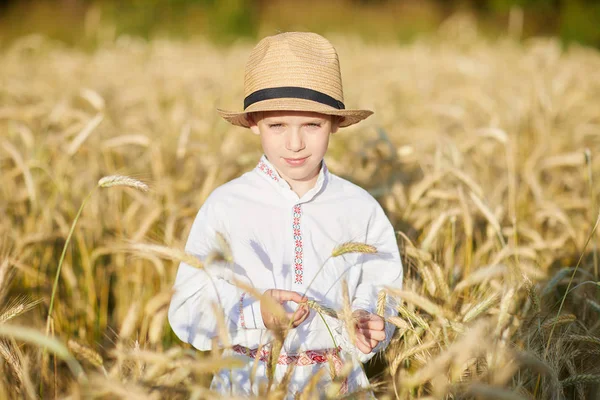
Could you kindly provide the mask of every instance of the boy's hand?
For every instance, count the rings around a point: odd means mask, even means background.
[[[382,341],[386,339],[385,326],[385,322],[383,318],[375,314],[370,313],[364,310],[357,310],[353,312],[353,319],[355,322],[355,329],[357,342],[356,345],[361,352],[368,354]]]
[[[292,291],[277,289],[269,289],[263,293],[272,297],[277,303],[282,304],[287,301],[292,301],[300,305],[296,311],[292,313],[286,313],[287,317],[287,320],[280,320],[261,303],[261,315],[266,328],[272,330],[279,328],[280,329],[284,329],[290,327],[290,321],[292,321],[291,327],[295,328],[301,324],[309,315],[309,310],[307,305],[301,303],[306,303],[308,299],[296,292]]]

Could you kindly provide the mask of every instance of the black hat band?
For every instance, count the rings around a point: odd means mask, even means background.
[[[283,98],[296,98],[314,101],[341,110],[345,109],[344,103],[324,93],[311,89],[299,87],[278,87],[274,88],[268,88],[259,90],[252,93],[244,99],[244,109],[247,109],[251,105],[260,101]]]

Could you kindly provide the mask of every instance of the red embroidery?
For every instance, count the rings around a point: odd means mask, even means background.
[[[341,347],[321,350],[308,350],[304,352],[293,354],[280,353],[277,362],[278,365],[288,365],[293,364],[299,366],[305,366],[317,364],[322,364],[328,362],[328,356],[330,357],[337,375],[341,373],[343,362],[340,356],[341,351]],[[264,348],[258,349],[252,349],[239,345],[234,345],[232,349],[237,353],[266,363],[269,359],[269,350]],[[340,394],[346,394],[348,391],[348,382],[346,377],[342,383],[340,390]]]
[[[265,163],[261,160],[258,165],[257,168],[272,179],[277,182],[279,181],[279,178],[278,178],[276,173]]]
[[[243,301],[246,294],[245,292],[241,295],[239,303],[239,315],[241,327],[246,329],[247,328],[244,317],[243,306]]]
[[[303,246],[302,235],[300,226],[302,211],[301,206],[302,205],[298,204],[293,207],[293,233],[295,246],[294,267],[294,283],[298,284],[302,284],[303,280]]]

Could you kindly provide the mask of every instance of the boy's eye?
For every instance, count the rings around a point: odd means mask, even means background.
[[[269,124],[269,126],[268,124],[269,128],[277,128],[282,126],[282,124]]]
[[[321,124],[319,123],[309,123],[308,126],[313,127],[321,127]]]

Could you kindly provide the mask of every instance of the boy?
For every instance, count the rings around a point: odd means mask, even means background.
[[[217,111],[230,123],[247,128],[260,137],[264,154],[255,169],[216,189],[201,207],[191,229],[185,250],[204,260],[218,245],[216,239],[221,233],[228,238],[234,262],[233,268],[215,267],[199,270],[183,263],[179,267],[169,313],[170,324],[179,338],[201,350],[210,350],[219,330],[212,304],[222,306],[233,351],[246,361],[246,367],[221,371],[214,377],[211,388],[225,394],[249,395],[257,393],[267,376],[266,367],[272,338],[271,331],[283,325],[291,324],[275,369],[275,380],[281,380],[290,366],[294,368],[288,388],[290,396],[300,391],[321,368],[329,372],[328,357],[339,373],[344,362],[353,363],[353,370],[341,386],[342,395],[367,387],[369,383],[360,365],[389,343],[395,327],[376,314],[377,293],[385,286],[401,288],[402,268],[394,231],[379,204],[363,189],[329,172],[323,160],[330,135],[371,115],[371,110],[345,110],[338,57],[334,48],[326,39],[314,33],[284,33],[263,39],[253,50],[246,66],[244,112]],[[349,339],[350,335],[340,320],[318,314],[305,306],[308,299],[339,311],[344,307],[343,284],[347,287],[355,323],[355,344]],[[234,284],[234,279],[242,281],[285,306],[290,320],[281,322],[270,312],[267,305]],[[339,257],[331,257],[333,249],[346,242],[361,242],[377,247],[377,254],[350,253]],[[394,305],[388,300],[385,316],[394,315]],[[322,385],[331,377],[326,372]]]

